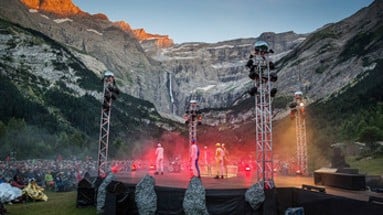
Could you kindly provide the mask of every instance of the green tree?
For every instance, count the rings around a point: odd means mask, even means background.
[[[0,139],[5,136],[6,132],[6,126],[1,120],[0,122]]]
[[[8,123],[8,130],[19,131],[24,130],[26,127],[26,122],[22,119],[11,118]]]
[[[383,139],[383,131],[377,127],[373,126],[367,126],[369,127],[364,127],[360,132],[358,140],[362,142],[365,142],[368,148],[372,151],[377,150],[375,149],[379,146],[375,143],[378,141]]]
[[[69,136],[69,141],[70,141],[72,146],[80,148],[83,148],[85,143],[85,135],[79,132],[75,132]]]

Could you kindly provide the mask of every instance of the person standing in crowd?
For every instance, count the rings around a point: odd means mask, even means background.
[[[157,146],[155,153],[156,157],[156,170],[155,174],[158,175],[160,173],[162,175],[163,175],[163,171],[164,167],[163,168],[164,153],[164,149],[160,143],[158,143]]]
[[[195,140],[193,139],[191,144],[191,163],[192,171],[194,176],[200,178],[200,172],[198,164],[199,154],[199,149],[197,144]]]
[[[216,143],[216,149],[215,153],[216,167],[217,173],[215,177],[215,179],[219,179],[221,177],[222,180],[225,177],[223,176],[224,166],[223,162],[224,156],[224,152],[222,148],[220,143]]]
[[[52,191],[54,190],[55,186],[55,184],[53,176],[51,171],[49,171],[45,173],[44,179],[46,188]]]

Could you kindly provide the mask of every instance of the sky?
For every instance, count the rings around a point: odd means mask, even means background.
[[[217,42],[241,38],[257,37],[264,32],[271,32],[280,33],[290,31],[297,33],[310,33],[326,24],[337,22],[352,15],[362,8],[370,5],[374,0],[72,0],[72,2],[82,10],[91,14],[102,13],[106,15],[111,21],[126,21],[133,29],[144,28],[147,33],[155,34],[168,35],[175,43],[198,42],[216,43]]]

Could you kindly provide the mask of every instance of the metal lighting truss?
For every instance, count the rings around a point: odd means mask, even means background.
[[[190,103],[188,114],[189,124],[188,122],[189,128],[189,144],[191,144],[193,140],[196,141],[197,141],[197,125],[198,119],[197,121],[198,113],[198,108],[197,101],[195,100],[191,100]]]
[[[295,93],[295,101],[297,105],[296,108],[295,115],[296,129],[297,151],[297,162],[298,168],[299,168],[296,172],[304,175],[308,173],[308,169],[307,148],[306,129],[305,116],[305,112],[304,108],[305,108],[302,96],[302,93],[298,91],[298,92]]]
[[[256,161],[257,167],[256,171],[257,181],[264,181],[265,188],[273,186],[273,167],[272,144],[272,120],[271,99],[270,90],[271,92],[270,69],[270,64],[267,56],[268,52],[267,50],[265,51],[255,52],[254,58],[255,72],[259,75],[254,81],[255,87],[257,88],[257,92],[255,98],[256,129]]]
[[[98,175],[102,177],[106,176],[108,168],[107,164],[108,150],[109,134],[112,100],[115,99],[113,92],[116,88],[115,89],[114,75],[110,72],[106,72],[103,79],[104,85],[103,91],[104,95],[103,96],[104,100],[102,105],[101,112],[100,131],[99,135],[98,158],[97,168],[98,170]]]

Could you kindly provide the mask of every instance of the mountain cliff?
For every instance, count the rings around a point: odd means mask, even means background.
[[[115,73],[118,85],[124,94],[128,95],[137,102],[149,101],[135,110],[140,113],[140,107],[149,111],[154,107],[161,113],[169,114],[179,121],[185,111],[191,98],[197,99],[204,112],[204,127],[200,134],[215,140],[219,138],[242,143],[252,138],[245,132],[252,127],[254,100],[245,93],[253,83],[248,77],[248,72],[245,65],[256,40],[266,40],[275,53],[271,57],[276,66],[275,71],[278,75],[278,80],[275,84],[278,90],[277,95],[273,102],[276,119],[282,119],[288,112],[288,105],[295,91],[299,90],[303,91],[309,104],[330,101],[363,81],[372,71],[376,72],[383,55],[382,1],[377,1],[353,15],[339,22],[326,25],[314,32],[303,35],[292,32],[276,33],[266,32],[255,38],[242,38],[214,43],[193,43],[173,44],[167,36],[148,34],[143,29],[132,30],[127,22],[112,22],[103,14],[90,15],[74,6],[70,0],[62,1],[25,1],[3,0],[0,9],[0,18],[10,24],[43,35],[61,46],[55,52],[65,49],[65,54],[58,54],[49,61],[70,57],[80,62],[83,73],[89,75],[94,80],[101,77],[102,73],[107,69]],[[36,75],[43,71],[51,80],[42,89],[48,89],[51,84],[63,79],[61,84],[75,90],[77,95],[95,93],[96,87],[92,82],[92,89],[76,86],[80,84],[71,79],[79,80],[78,76],[60,71],[45,69],[57,65],[27,52],[29,61],[22,64],[10,60],[10,64],[4,67],[2,73],[8,74],[7,68],[13,66],[14,72],[26,65],[28,73]],[[26,45],[17,50],[18,42],[9,44],[3,41],[2,58],[8,60],[17,53],[26,51]],[[53,6],[46,2],[67,4],[56,12]],[[3,37],[6,38],[14,32],[6,30]],[[39,56],[45,56],[44,49],[40,47]],[[156,122],[157,116],[147,120]],[[20,53],[17,62],[23,59]],[[67,70],[73,73],[76,67]],[[164,123],[159,123],[165,127],[170,127]]]
[[[80,155],[87,153],[94,154],[94,146],[97,140],[99,130],[101,102],[103,101],[101,77],[90,71],[83,62],[93,62],[93,68],[106,68],[93,57],[62,45],[40,33],[0,19],[0,93],[1,97],[0,106],[0,138],[2,143],[0,155],[3,156],[10,151],[15,150],[21,158],[52,155],[58,151],[68,156],[75,151]],[[153,104],[120,92],[117,99],[113,104],[110,142],[110,149],[117,154],[115,143],[124,143],[127,152],[131,151],[141,141],[160,138],[162,133],[174,130],[178,127],[176,123],[163,118],[157,113]],[[23,120],[17,124],[27,124],[16,129],[11,124],[19,120]],[[4,122],[9,126],[4,130]],[[13,138],[16,131],[18,138]],[[30,152],[39,151],[38,155]],[[62,140],[63,135],[68,137]],[[72,136],[77,140],[71,140]]]
[[[42,11],[31,10],[19,1],[15,1],[5,0],[0,9],[2,18],[40,32],[67,46],[72,47],[78,50],[94,57],[105,65],[110,70],[114,72],[122,91],[139,98],[153,102],[159,110],[166,110],[169,102],[168,96],[158,92],[167,92],[166,87],[161,83],[165,82],[166,73],[161,66],[146,55],[143,50],[141,45],[132,32],[123,30],[108,20],[101,17],[82,13],[64,17],[55,14]]]
[[[160,48],[156,40],[150,40],[152,34],[148,34],[143,30],[132,30],[128,24],[123,22],[113,23],[101,16],[91,15],[81,12],[76,9],[67,9],[74,12],[66,18],[59,18],[52,14],[44,14],[44,10],[32,11],[18,1],[6,1],[1,8],[1,16],[6,19],[19,24],[37,30],[62,43],[93,56],[107,68],[115,72],[122,91],[139,98],[152,102],[160,112],[174,114],[179,116],[183,114],[190,98],[195,96],[200,102],[202,108],[230,108],[231,104],[247,90],[252,83],[247,77],[247,72],[244,65],[256,40],[266,40],[276,53],[271,56],[277,67],[277,72],[280,77],[276,84],[278,89],[277,100],[285,100],[293,94],[298,88],[304,90],[310,101],[321,99],[337,92],[351,81],[357,81],[358,74],[368,71],[380,50],[379,48],[362,60],[354,56],[346,57],[345,50],[353,38],[361,34],[366,34],[376,30],[379,32],[381,17],[381,2],[377,1],[350,17],[337,23],[329,24],[310,34],[300,35],[290,32],[276,34],[272,32],[264,33],[257,38],[241,39],[220,42],[212,44],[200,43],[188,43],[172,45],[168,42],[160,43],[170,47]],[[44,8],[45,1],[24,2],[34,8]],[[70,0],[53,2],[67,3],[66,8],[75,8]],[[138,41],[139,37],[146,38],[146,42]],[[377,47],[373,44],[380,41],[374,41],[368,46]],[[244,110],[245,116],[251,110]],[[102,72],[96,69],[95,74]]]
[[[190,92],[197,92],[203,96],[203,108],[215,103],[214,107],[227,107],[245,87],[240,86],[236,91],[230,92],[230,86],[237,88],[235,81],[246,77],[246,73],[241,73],[249,51],[255,39],[248,40],[244,39],[213,44],[194,43],[171,46],[165,49],[159,47],[159,43],[166,47],[171,44],[165,35],[164,40],[150,40],[147,33],[142,30],[136,31],[131,30],[128,24],[121,22],[112,23],[103,16],[99,15],[90,15],[81,11],[77,13],[67,13],[66,18],[61,14],[56,14],[44,11],[39,5],[43,5],[44,1],[33,1],[30,5],[40,10],[28,8],[19,1],[6,0],[1,9],[1,17],[13,22],[41,32],[63,44],[81,51],[93,56],[107,68],[115,73],[122,91],[139,98],[152,102],[160,112],[182,115],[187,104],[187,99],[191,96]],[[293,48],[289,43],[297,44],[296,42],[284,40],[280,43],[276,42],[277,46]],[[147,40],[139,42],[136,35],[144,35]],[[203,90],[212,85],[218,86],[209,91]],[[282,48],[276,47],[278,51],[285,52]],[[100,74],[100,70],[96,68],[95,74]],[[212,102],[214,98],[222,98],[218,101]],[[71,4],[70,0],[64,2]],[[285,35],[293,35],[292,32]],[[246,81],[246,86],[250,83]]]
[[[145,41],[149,41],[153,40],[155,41],[155,45],[160,48],[166,48],[171,46],[175,44],[174,43],[173,40],[170,39],[168,35],[151,34],[147,33],[144,29],[135,29],[133,31],[137,39],[142,42]]]
[[[21,0],[22,3],[25,4],[28,8],[38,10],[44,11],[50,13],[52,13],[63,16],[68,16],[75,15],[80,13],[84,13],[79,8],[70,1],[66,0]]]

